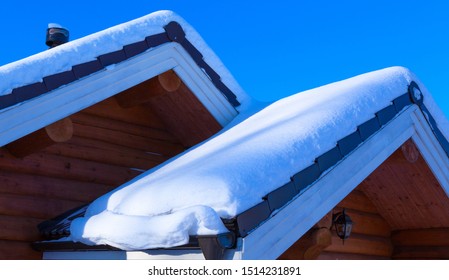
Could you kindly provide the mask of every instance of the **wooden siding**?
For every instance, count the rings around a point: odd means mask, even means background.
[[[381,214],[388,222],[393,230],[429,228],[449,227],[449,198],[433,175],[422,156],[420,154],[416,161],[412,163],[407,161],[400,148],[395,152],[361,184],[360,189],[366,194],[379,210]]]
[[[187,147],[193,146],[199,142],[212,136],[218,132],[221,128],[221,126],[192,93],[188,87],[182,82],[177,90],[168,94],[160,95],[153,97],[146,105],[148,109],[156,113],[164,123],[167,128],[182,141],[183,145]]]
[[[30,148],[18,141],[9,145],[10,150],[14,149],[15,155],[11,154],[7,146],[0,148],[0,259],[40,259],[41,254],[33,250],[29,244],[40,239],[37,224],[89,202],[151,168],[184,151],[186,147],[183,143],[194,145],[221,129],[215,120],[199,102],[189,90],[181,92],[164,93],[178,95],[163,97],[168,100],[177,99],[176,106],[160,99],[164,114],[154,109],[158,103],[136,102],[132,106],[122,107],[118,102],[118,98],[112,97],[70,116],[73,134],[68,141]],[[192,128],[195,138],[180,139],[178,131],[185,131],[186,138]],[[146,90],[145,83],[135,87],[131,92]],[[43,136],[41,132],[26,139]],[[195,106],[195,108],[183,109],[182,106]],[[164,120],[160,117],[184,121]],[[26,150],[21,157],[21,148]],[[196,131],[202,129],[207,132],[203,133]],[[200,118],[194,115],[199,112]],[[178,122],[175,127],[172,122]]]

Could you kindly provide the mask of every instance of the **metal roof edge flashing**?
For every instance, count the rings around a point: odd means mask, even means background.
[[[235,94],[221,81],[221,77],[215,72],[212,67],[205,62],[203,56],[199,50],[187,39],[184,31],[179,23],[175,21],[173,21],[164,26],[164,28],[166,31],[168,38],[173,42],[180,44],[187,52],[195,62],[207,75],[212,82],[220,91],[233,106],[236,107],[240,105]]]
[[[409,85],[408,90],[409,97],[411,101],[418,106],[421,112],[422,112],[434,135],[448,157],[449,157],[449,142],[447,138],[443,134],[439,128],[435,120],[432,115],[424,104],[424,96],[421,90],[416,82],[412,81]]]
[[[234,232],[226,232],[221,234],[211,235],[206,235],[190,236],[189,241],[187,244],[170,248],[143,249],[142,251],[174,250],[193,249],[200,249],[203,255],[206,260],[222,260],[227,249],[235,248],[236,244],[236,238]],[[34,242],[30,245],[34,250],[42,252],[45,251],[127,251],[108,245],[86,245],[82,243],[77,243],[70,241],[65,241],[52,240],[48,241],[42,241]]]

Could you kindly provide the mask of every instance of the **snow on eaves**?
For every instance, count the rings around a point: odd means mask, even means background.
[[[207,45],[198,33],[181,17],[171,11],[158,11],[145,16],[107,29],[42,52],[29,57],[0,67],[0,95],[5,95],[10,93],[15,88],[38,82],[42,82],[43,77],[70,70],[75,65],[91,61],[103,54],[119,50],[126,45],[144,40],[148,36],[165,32],[164,26],[173,21],[180,23],[186,34],[186,38],[201,52],[205,61],[220,75],[222,82],[226,84],[233,93],[237,95],[238,100],[243,104],[247,99],[246,95],[220,60],[215,54]]]
[[[148,172],[98,199],[90,205],[84,217],[74,220],[71,227],[71,237],[73,241],[91,244],[108,244],[119,248],[132,250],[175,246],[187,243],[189,235],[204,234],[214,234],[226,231],[219,218],[231,218],[261,202],[263,196],[289,181],[292,175],[308,166],[319,156],[334,147],[338,141],[356,130],[357,126],[372,118],[376,112],[389,105],[393,99],[406,93],[410,82],[414,79],[423,87],[411,72],[402,67],[392,67],[307,91],[279,100],[224,131],[219,135],[200,145],[159,168]],[[446,121],[442,114],[436,111],[431,96],[424,90],[426,106],[430,107],[437,121]],[[246,115],[242,111],[240,118]]]

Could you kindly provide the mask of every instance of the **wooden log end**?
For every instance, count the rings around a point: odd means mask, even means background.
[[[177,90],[180,86],[181,84],[181,80],[173,70],[169,70],[169,71],[163,73],[159,75],[158,76],[158,80],[161,86],[168,92],[173,92]]]
[[[73,135],[73,124],[70,118],[67,117],[45,127],[45,131],[46,131],[49,138],[53,141],[57,143],[65,142],[71,139]]]
[[[21,158],[39,151],[56,143],[66,142],[66,141],[70,140],[73,135],[73,124],[70,118],[67,117],[25,136],[10,143],[6,147],[9,153],[16,157]]]

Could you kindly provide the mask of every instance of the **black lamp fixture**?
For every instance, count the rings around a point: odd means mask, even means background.
[[[333,214],[332,219],[332,225],[335,229],[337,236],[341,238],[343,241],[349,237],[351,233],[353,223],[350,217],[345,213],[345,209],[342,210],[344,211]]]

